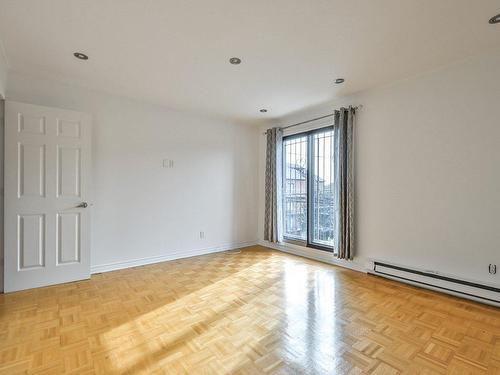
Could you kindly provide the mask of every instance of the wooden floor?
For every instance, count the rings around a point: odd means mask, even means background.
[[[256,247],[237,253],[221,253],[96,275],[90,280],[0,296],[0,374],[60,374],[64,373],[101,374],[434,374],[500,374],[500,310],[379,278]]]

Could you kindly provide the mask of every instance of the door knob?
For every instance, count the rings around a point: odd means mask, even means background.
[[[81,203],[75,207],[79,208],[87,208],[88,206],[87,202],[83,202]]]

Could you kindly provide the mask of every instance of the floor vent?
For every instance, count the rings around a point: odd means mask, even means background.
[[[500,306],[500,288],[488,285],[459,279],[427,271],[416,270],[379,261],[373,261],[373,269],[370,273],[420,286],[442,291],[451,294],[456,295],[497,306]]]

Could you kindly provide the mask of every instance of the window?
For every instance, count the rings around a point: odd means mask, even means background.
[[[308,143],[308,136],[299,136],[301,137],[285,138],[283,147],[285,164],[284,169],[284,174],[285,188],[283,194],[284,200],[283,204],[284,218],[284,236],[290,239],[306,241],[307,237],[307,189],[308,171],[307,167]]]
[[[333,129],[330,127],[283,138],[283,216],[284,240],[324,250],[333,251],[334,231],[334,218],[333,149]]]

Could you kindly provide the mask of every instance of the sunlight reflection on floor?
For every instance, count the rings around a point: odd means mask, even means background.
[[[240,343],[245,351],[236,354],[223,369],[217,369],[222,374],[230,374],[243,363],[248,360],[248,353],[258,349],[246,332],[239,328],[252,325],[252,320],[242,310],[251,298],[253,304],[259,304],[259,294],[269,283],[264,279],[254,284],[247,283],[243,275],[260,270],[259,262],[245,269],[138,317],[131,321],[116,327],[101,335],[102,344],[113,349],[113,367],[120,373],[139,370],[143,368],[168,366],[181,357],[187,363],[197,363],[210,359],[214,355],[210,352],[204,353],[204,348],[214,342],[225,356],[229,349],[235,349],[230,343],[220,339],[221,331],[232,336],[231,341],[239,342],[237,336],[241,335]],[[266,323],[266,328],[271,331],[280,324],[278,319]]]

